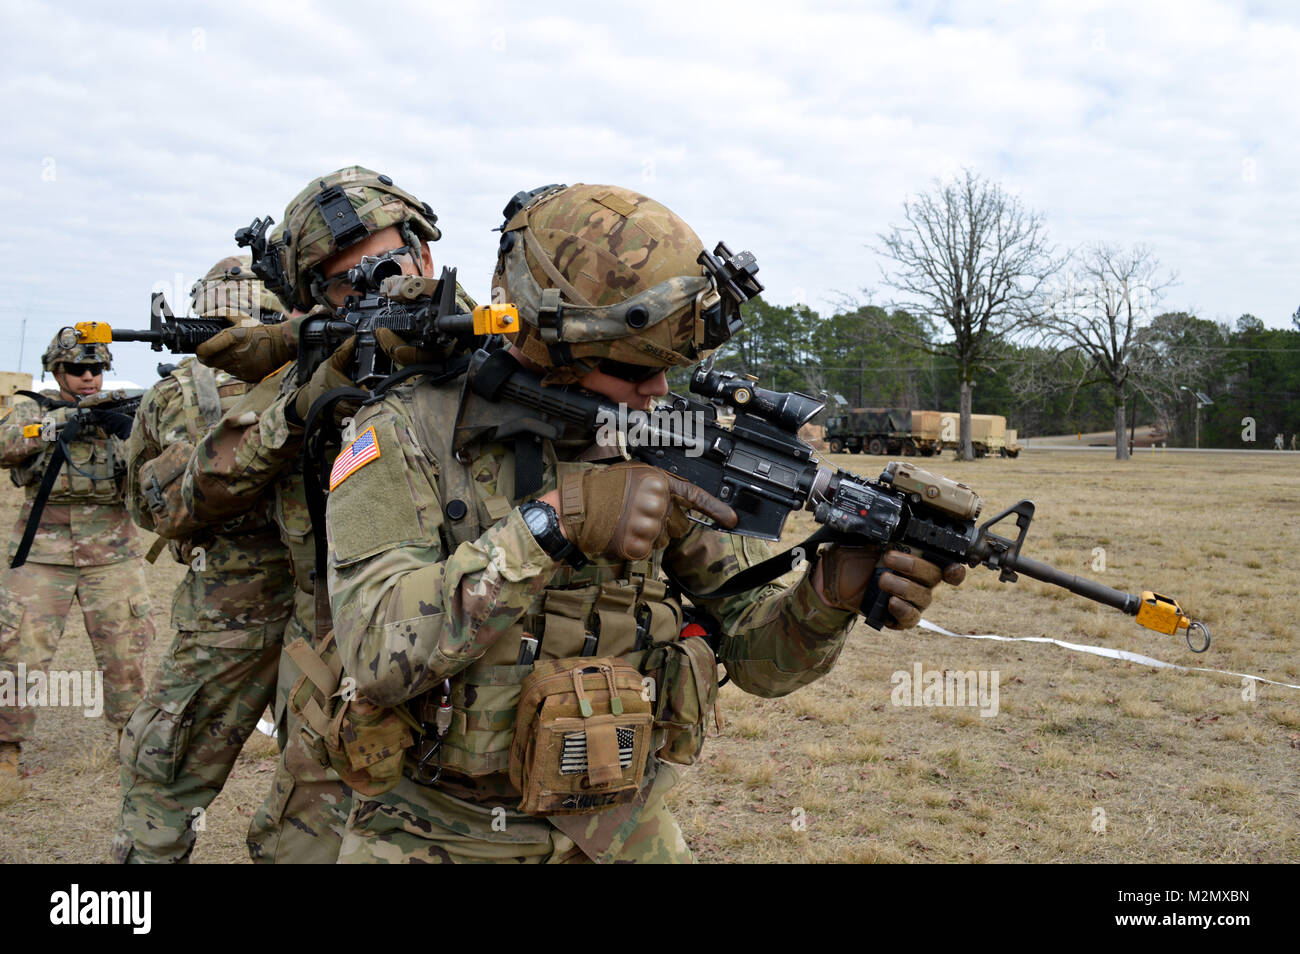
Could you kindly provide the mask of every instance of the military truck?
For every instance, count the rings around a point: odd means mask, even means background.
[[[859,408],[840,412],[826,418],[826,440],[831,453],[869,453],[875,455],[915,455],[919,450],[912,437],[912,411],[902,408]]]
[[[930,456],[939,454],[944,446],[942,427],[943,412],[928,410],[913,410],[911,414],[911,435],[913,443],[922,456]]]
[[[971,414],[971,437],[973,450],[977,458],[993,454],[1004,457],[1017,457],[1022,447],[1017,442],[1015,429],[1008,431],[1005,417],[1001,415]],[[939,432],[943,448],[959,448],[960,418],[959,412],[939,412]]]
[[[830,453],[869,453],[874,455],[931,456],[959,446],[960,416],[955,412],[893,408],[860,408],[840,411],[826,418],[825,439]],[[973,448],[977,458],[991,454],[1015,458],[1021,449],[1014,429],[1007,430],[1005,416],[971,414],[971,431]]]

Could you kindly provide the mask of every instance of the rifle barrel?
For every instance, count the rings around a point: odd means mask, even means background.
[[[1017,556],[1007,553],[1000,558],[999,565],[1046,583],[1059,586],[1086,598],[1123,611],[1127,614],[1136,616],[1141,605],[1141,599],[1137,596],[1058,569],[1046,563],[1021,555]]]
[[[159,330],[148,329],[140,330],[122,329],[114,327],[112,331],[112,341],[130,341],[159,342],[164,340],[164,333]]]

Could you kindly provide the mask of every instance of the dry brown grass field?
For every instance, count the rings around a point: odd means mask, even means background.
[[[859,622],[831,675],[789,697],[762,700],[727,686],[721,691],[722,730],[671,796],[676,813],[700,860],[715,862],[1286,862],[1300,857],[1300,691],[1259,684],[1252,700],[1240,677],[1156,669],[1039,644],[955,639],[922,630],[876,633]],[[1032,581],[1002,585],[994,572],[974,568],[961,588],[942,590],[926,618],[953,632],[1043,637],[1129,650],[1187,666],[1203,666],[1300,684],[1295,632],[1300,610],[1300,458],[1142,453],[1123,466],[1101,454],[1029,452],[1017,460],[928,461],[932,469],[969,483],[984,497],[986,515],[1028,496],[1039,505],[1025,553],[1119,588],[1165,592],[1214,629],[1210,652],[1194,656],[1181,638],[1151,633],[1122,614]],[[45,766],[22,799],[0,793],[0,859],[10,861],[99,861],[105,858],[117,810],[118,776],[108,728],[73,711],[43,710],[27,759]],[[195,861],[243,861],[243,829],[270,776],[275,745],[256,735],[208,816]],[[924,670],[997,671],[999,712],[987,718],[971,707],[899,707],[891,704],[892,672]],[[152,572],[159,638],[150,654],[150,671],[169,644],[167,609],[180,569],[160,562]],[[71,620],[56,666],[90,669],[92,660],[80,620]],[[870,474],[884,459],[845,455],[830,462]],[[19,497],[6,483],[0,493],[0,520],[11,523]],[[811,518],[802,514],[787,529],[787,545],[811,531]],[[1105,548],[1105,572],[1093,572],[1094,547]]]

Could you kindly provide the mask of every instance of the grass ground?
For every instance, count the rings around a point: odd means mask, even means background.
[[[726,686],[721,693],[722,730],[671,797],[688,840],[703,861],[1152,862],[1294,861],[1300,854],[1300,691],[1260,684],[1252,695],[1238,677],[1164,670],[1077,653],[1050,645],[954,639],[922,630],[877,633],[858,623],[836,668],[826,678],[784,699],[760,699]],[[1030,451],[1017,460],[928,461],[932,469],[969,483],[984,497],[986,515],[1028,496],[1039,506],[1024,552],[1119,588],[1165,592],[1214,629],[1212,650],[1194,656],[1181,639],[1143,630],[1126,616],[1032,581],[1002,585],[991,571],[975,568],[960,588],[941,591],[926,618],[954,632],[1050,637],[1136,651],[1175,663],[1241,672],[1300,685],[1295,626],[1300,610],[1295,554],[1300,551],[1300,478],[1295,460],[1142,452],[1125,465],[1090,455]],[[99,861],[105,858],[117,809],[117,770],[107,727],[72,710],[45,710],[25,758],[45,766],[22,799],[0,791],[0,859],[12,861]],[[256,735],[211,811],[194,860],[243,861],[242,832],[270,777],[275,744]],[[974,707],[893,706],[891,674],[922,668],[998,673],[998,714],[982,718]],[[152,572],[159,639],[150,651],[150,671],[170,642],[165,615],[180,568],[161,562]],[[79,619],[72,619],[55,665],[90,669],[91,655]],[[864,473],[875,471],[883,459],[846,455],[831,462]],[[0,492],[0,521],[12,521],[19,495],[6,485]],[[791,545],[811,531],[811,517],[799,514],[786,530]],[[1098,546],[1105,550],[1105,571],[1093,570]]]

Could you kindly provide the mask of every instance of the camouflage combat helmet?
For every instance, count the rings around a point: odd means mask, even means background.
[[[242,228],[236,237],[241,245],[252,244],[256,272],[286,305],[306,310],[317,304],[329,305],[322,289],[321,263],[341,251],[388,227],[397,226],[406,245],[418,256],[421,241],[437,241],[441,236],[432,207],[394,185],[390,177],[353,165],[312,181],[286,208],[282,225],[272,234],[263,251],[258,249],[254,232]]]
[[[250,323],[270,323],[280,320],[285,309],[279,300],[251,270],[251,255],[225,257],[211,268],[203,278],[193,284],[190,292],[191,304],[195,314],[203,318],[220,318],[232,324]]]
[[[746,251],[734,256],[722,243],[709,255],[694,231],[679,217],[659,203],[634,191],[610,186],[576,184],[572,187],[555,185],[517,194],[506,208],[493,291],[494,300],[515,303],[522,321],[513,339],[524,355],[547,369],[546,383],[570,383],[603,361],[662,368],[694,364],[728,339],[741,325],[739,305],[762,290],[753,256]]]
[[[102,364],[105,370],[111,369],[112,355],[106,343],[89,343],[80,341],[76,328],[64,327],[56,334],[42,356],[43,370],[51,372],[57,371],[59,365],[64,363],[81,364]]]

